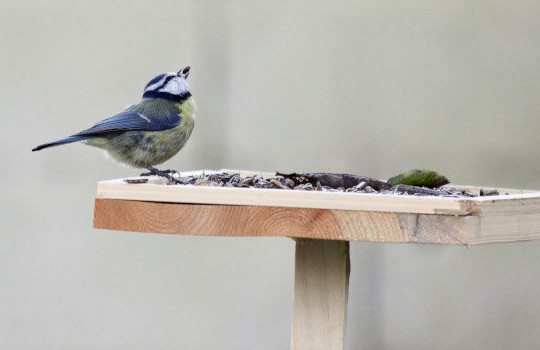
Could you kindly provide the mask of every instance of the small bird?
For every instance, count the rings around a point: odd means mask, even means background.
[[[80,141],[92,146],[104,149],[115,159],[121,162],[137,168],[146,168],[150,173],[172,179],[168,171],[163,171],[152,167],[166,161],[175,155],[184,146],[191,134],[194,126],[195,105],[187,80],[190,70],[189,66],[182,69],[177,73],[172,72],[160,74],[148,82],[144,89],[142,100],[138,103],[130,106],[120,113],[111,116],[99,122],[90,128],[65,138],[35,147],[32,151],[38,151],[45,148]]]

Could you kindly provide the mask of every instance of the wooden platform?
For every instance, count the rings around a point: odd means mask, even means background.
[[[468,245],[540,239],[540,191],[500,190],[504,195],[473,198],[420,197],[416,196],[267,189],[215,187],[183,185],[141,184],[129,184],[120,179],[99,182],[95,204],[94,227],[145,232],[230,236],[282,236],[352,241],[357,240],[377,242],[403,242]],[[476,192],[480,188],[459,186]]]
[[[419,197],[415,196],[242,188],[210,187],[186,185],[164,185],[162,179],[150,178],[147,184],[128,184],[123,179],[99,182],[95,201],[94,224],[96,228],[175,234],[217,236],[286,236],[296,238],[295,276],[291,341],[291,350],[343,350],[345,342],[348,286],[350,268],[349,241],[428,243],[455,245],[470,245],[503,242],[514,242],[540,238],[540,191],[500,190],[503,195],[474,198]],[[471,192],[479,188],[466,187]],[[267,177],[274,174],[260,174]],[[254,173],[241,172],[245,175]]]

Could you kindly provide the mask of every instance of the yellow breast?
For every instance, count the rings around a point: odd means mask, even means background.
[[[180,110],[181,122],[176,128],[179,128],[184,130],[189,129],[190,133],[194,126],[195,114],[195,109],[196,109],[194,100],[191,96],[189,98],[179,103],[176,103],[175,106]]]

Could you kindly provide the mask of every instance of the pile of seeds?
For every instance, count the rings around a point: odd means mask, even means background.
[[[401,184],[393,186],[383,181],[371,178],[345,174],[312,173],[298,174],[288,174],[276,173],[276,177],[262,177],[258,175],[242,176],[237,173],[225,173],[205,174],[189,176],[181,176],[177,173],[169,177],[168,184],[244,188],[278,189],[332,192],[375,193],[385,194],[423,196],[441,196],[458,198],[499,195],[498,190],[482,190],[478,193],[462,190],[451,189],[446,187],[430,188],[406,185]],[[149,178],[140,178],[138,179],[125,179],[129,183],[146,183]]]

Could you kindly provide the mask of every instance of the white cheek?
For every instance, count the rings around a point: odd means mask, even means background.
[[[163,92],[165,92],[170,93],[176,95],[180,95],[184,93],[189,91],[189,85],[185,79],[181,78],[179,79],[174,79],[168,82],[169,83],[158,91]]]

